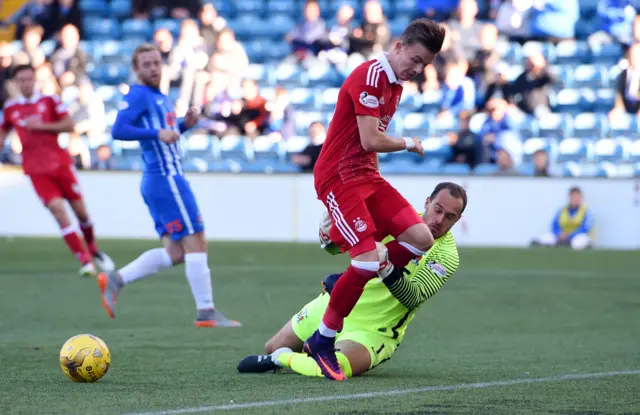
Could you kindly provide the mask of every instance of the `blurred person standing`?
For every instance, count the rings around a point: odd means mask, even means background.
[[[88,57],[79,47],[80,36],[77,28],[71,24],[67,24],[62,28],[59,48],[55,50],[50,59],[54,74],[63,88],[72,85],[77,85],[79,81],[88,77],[87,71]]]
[[[360,54],[366,59],[370,59],[373,54],[379,54],[388,47],[391,39],[391,31],[381,5],[378,0],[367,0],[364,5],[363,21],[361,25],[353,29],[350,36],[350,52]]]
[[[292,157],[292,163],[300,167],[302,172],[312,172],[318,159],[324,142],[326,138],[327,132],[326,128],[320,121],[313,121],[308,128],[308,133],[310,138],[310,142],[301,153],[295,154]]]

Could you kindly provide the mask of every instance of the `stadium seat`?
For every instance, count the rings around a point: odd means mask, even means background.
[[[248,41],[243,44],[245,51],[250,62],[255,63],[260,63],[264,62],[266,54],[265,47],[265,43],[260,40],[251,40],[253,41]]]
[[[309,87],[316,88],[339,87],[342,80],[338,72],[329,65],[314,65],[306,71],[307,83]]]
[[[640,163],[640,140],[637,139],[632,142],[631,143],[629,147],[629,160],[635,163]]]
[[[416,1],[414,0],[394,0],[392,3],[394,11],[394,16],[402,16],[400,15],[413,16],[417,12]]]
[[[528,139],[524,141],[523,146],[523,159],[526,163],[531,160],[534,153],[540,150],[545,150],[551,159],[555,157],[556,153],[556,142],[552,139],[538,137],[534,137]]]
[[[397,107],[397,111],[408,112],[419,112],[423,104],[422,99],[422,95],[414,94],[403,94]]]
[[[333,111],[337,103],[338,96],[340,88],[328,88],[322,90],[320,96],[321,109],[324,111]]]
[[[276,42],[271,42],[265,45],[265,64],[270,62],[275,63],[279,63],[285,58],[291,54],[291,47],[288,43],[280,41],[274,41]]]
[[[295,88],[289,91],[289,97],[290,103],[296,110],[305,111],[315,111],[318,107],[317,102],[317,98],[313,91],[309,89],[305,88]],[[335,101],[332,108],[335,107]],[[327,108],[331,107],[327,104]]]
[[[126,18],[132,15],[132,4],[131,0],[112,0],[109,5],[109,14],[114,17],[121,19]]]
[[[253,14],[260,17],[264,17],[266,13],[266,6],[262,0],[243,0],[235,2],[236,12],[239,15]]]
[[[190,158],[186,160],[183,164],[183,170],[186,172],[190,172],[203,173],[209,171],[209,163],[205,160],[196,156],[195,158]]]
[[[454,175],[468,175],[471,173],[471,169],[469,165],[462,163],[450,163],[444,165],[441,170],[441,174]]]
[[[120,39],[121,36],[119,23],[114,18],[99,17],[101,18],[94,17],[89,18],[85,18],[84,21],[85,34],[89,40],[100,40],[102,41],[110,39]]]
[[[607,118],[598,114],[588,113],[581,113],[574,118],[573,123],[572,136],[574,137],[581,138],[596,139],[603,136]]]
[[[609,120],[608,137],[614,137],[622,135],[626,136],[630,136],[637,135],[638,131],[638,125],[637,118],[628,114],[624,113],[625,114],[617,114]]]
[[[427,113],[434,112],[438,111],[441,105],[442,99],[442,91],[438,90],[426,90],[422,95],[422,107],[419,112]]]
[[[313,122],[317,121],[324,122],[326,117],[320,112],[296,112],[295,119],[296,131],[297,135],[303,136],[307,134],[308,126]]]
[[[519,135],[523,138],[529,138],[533,137],[540,136],[539,126],[537,120],[532,116],[528,116],[523,117],[517,125]]]
[[[609,113],[614,106],[615,100],[615,91],[611,89],[599,89],[595,91],[595,98],[592,109],[596,113],[601,113],[605,114]]]
[[[543,137],[563,137],[571,135],[572,127],[572,119],[565,114],[557,113],[551,113],[544,116],[537,120],[537,128],[536,135]]]
[[[267,29],[267,24],[263,18],[256,14],[248,13],[250,14],[241,14],[234,20],[228,22],[229,27],[234,31],[237,39],[244,42],[253,39],[257,39],[266,35]]]
[[[520,175],[525,176],[533,176],[535,172],[535,168],[532,164],[527,162],[516,166],[516,170]]]
[[[262,81],[266,81],[267,84],[270,84],[269,79],[269,72],[266,66],[261,64],[255,63],[250,63],[246,73],[246,78],[256,81],[260,85],[262,85]]]
[[[500,55],[505,62],[511,65],[515,64],[518,65],[522,63],[523,57],[522,48],[520,44],[513,42],[499,42],[497,45],[497,49]]]
[[[576,39],[585,39],[592,34],[597,31],[598,25],[595,20],[579,19],[575,25],[575,33]]]
[[[573,69],[571,83],[571,88],[583,88],[581,87],[596,88],[602,84],[603,74],[600,66],[584,64],[585,65],[579,65]]]
[[[186,152],[189,157],[198,157],[206,159],[210,159],[213,158],[212,146],[211,142],[212,140],[210,136],[206,134],[191,134],[186,140],[186,145],[182,146],[185,148]]]
[[[557,93],[555,97],[555,101],[552,106],[553,112],[564,113],[577,114],[581,112],[583,108],[581,106],[581,95],[579,90],[575,89],[562,89]]]
[[[57,46],[56,41],[52,39],[48,39],[41,42],[40,47],[45,56],[50,56],[54,51]],[[89,53],[89,52],[86,47],[87,46],[83,44],[82,40],[80,46],[85,52]]]
[[[306,148],[309,143],[309,138],[306,136],[293,136],[288,139],[285,144],[285,150],[287,158],[290,158],[292,154],[300,153]]]
[[[431,121],[431,135],[443,135],[452,132],[457,132],[459,127],[458,120],[453,117],[445,117],[441,118],[436,118]]]
[[[269,29],[268,35],[272,38],[282,43],[282,38],[288,33],[295,27],[295,22],[289,15],[285,14],[278,14],[269,16],[266,22]]]
[[[170,31],[176,40],[176,44],[178,38],[180,34],[181,25],[181,21],[177,19],[168,19],[158,19],[154,22],[153,27],[154,32],[161,28]]]
[[[137,158],[123,157],[113,157],[112,162],[113,160],[113,169],[116,170],[134,171],[138,171],[142,170],[142,163],[140,159],[136,157]]]
[[[303,78],[303,74],[299,67],[295,65],[287,64],[281,64],[275,71],[275,79],[277,84],[282,86],[286,88],[301,87],[304,83]]]
[[[284,159],[285,148],[283,142],[275,140],[266,136],[261,137],[257,137],[253,142],[253,147],[254,157],[256,161],[268,161],[272,163],[278,163]]]
[[[526,56],[533,52],[541,52],[549,64],[550,63],[554,63],[555,59],[555,51],[553,45],[550,43],[534,41],[527,41],[522,47],[522,53]]]
[[[437,174],[440,170],[440,165],[433,163],[434,164],[429,163],[419,164],[415,163],[409,159],[401,159],[396,160],[392,159],[389,163],[380,164],[380,171],[383,175],[386,174]]]
[[[429,117],[422,113],[407,113],[403,119],[403,134],[407,136],[428,136],[430,133],[430,126]]]
[[[82,12],[84,17],[91,17],[106,16],[110,15],[109,10],[108,4],[103,0],[83,0],[79,2],[79,7]]]
[[[220,141],[219,149],[221,159],[231,159],[244,161],[253,159],[253,150],[249,141],[246,137],[238,136],[225,136]]]
[[[130,158],[139,157],[141,153],[141,149],[139,141],[129,141],[115,140],[113,146],[114,152],[121,156],[125,158],[132,157]]]
[[[498,166],[495,164],[483,163],[476,166],[473,171],[473,174],[481,176],[486,176],[496,174],[499,170]]]
[[[392,36],[396,37],[401,35],[404,30],[411,21],[411,17],[404,15],[398,15],[388,23],[391,31]]]
[[[591,147],[588,142],[575,138],[566,138],[559,143],[558,148],[557,160],[560,162],[577,161],[584,161],[590,158],[591,154]]]
[[[432,137],[434,138],[428,138],[422,141],[422,145],[424,150],[424,159],[420,158],[420,163],[424,160],[437,160],[438,162],[445,163],[451,156],[451,148],[447,138]]]
[[[590,56],[590,52],[586,42],[570,40],[563,40],[558,43],[555,48],[555,64],[566,65],[577,65],[588,62]]]
[[[611,162],[622,162],[626,157],[626,152],[623,146],[620,141],[613,139],[601,139],[595,142],[594,149],[594,160],[598,162],[602,162],[606,161]]]
[[[123,64],[113,63],[98,67],[94,70],[93,75],[98,81],[105,84],[116,85],[126,82],[129,78],[130,72],[128,64]]]
[[[268,16],[276,14],[287,14],[294,18],[299,17],[296,0],[268,0],[266,7],[266,15]]]
[[[620,44],[616,43],[604,43],[600,44],[596,44],[592,45],[591,49],[592,59],[594,63],[602,64],[607,65],[613,65],[617,64],[622,57],[622,48]]]

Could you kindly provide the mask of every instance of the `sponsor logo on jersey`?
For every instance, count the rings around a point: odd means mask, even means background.
[[[357,231],[362,233],[362,232],[366,231],[367,227],[367,225],[365,221],[360,219],[361,218],[357,218],[354,222],[354,226]]]
[[[442,265],[434,261],[429,261],[427,265],[430,270],[437,276],[443,279],[446,278],[446,268]]]
[[[381,97],[379,101],[380,103],[380,105],[384,105],[385,104],[385,100],[384,97],[385,96]]]
[[[379,102],[377,98],[375,96],[371,95],[365,91],[363,91],[360,95],[360,102],[365,106],[371,108],[375,108],[379,107]]]
[[[306,308],[303,308],[296,316],[296,321],[298,324],[302,321],[307,317],[307,312]]]
[[[168,112],[166,116],[166,121],[167,123],[170,127],[174,127],[176,124],[177,118],[175,113],[173,112]]]

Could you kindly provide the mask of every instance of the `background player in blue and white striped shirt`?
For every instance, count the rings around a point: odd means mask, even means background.
[[[196,200],[183,173],[179,144],[180,135],[198,122],[199,114],[194,110],[190,110],[183,119],[177,119],[172,103],[159,89],[162,67],[162,59],[159,50],[151,44],[142,44],[136,50],[132,58],[132,66],[141,84],[132,86],[120,108],[112,132],[113,139],[139,141],[143,152],[144,170],[141,186],[141,193],[155,223],[156,230],[165,247],[149,250],[121,269],[109,274],[102,273],[98,279],[105,309],[111,318],[115,317],[114,310],[118,294],[125,285],[180,263],[185,262],[186,276],[191,287],[197,308],[196,327],[239,327],[240,323],[227,318],[214,308],[210,270],[207,258],[207,244],[204,233],[204,227]]]

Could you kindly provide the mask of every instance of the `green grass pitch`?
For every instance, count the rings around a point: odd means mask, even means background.
[[[517,414],[640,414],[640,372],[604,377],[547,379],[538,383],[524,383],[520,379],[640,370],[640,284],[638,252],[477,249],[460,249],[461,267],[458,274],[419,313],[393,359],[363,377],[340,383],[288,374],[239,375],[235,368],[238,360],[251,352],[261,352],[265,341],[300,307],[319,293],[321,279],[328,273],[342,270],[348,258],[327,256],[317,245],[291,244],[210,243],[210,256],[216,305],[229,316],[245,323],[242,329],[194,329],[194,304],[181,266],[127,287],[120,298],[116,320],[109,320],[101,307],[96,283],[78,276],[76,263],[58,239],[0,239],[0,414],[68,414],[177,413],[308,414]],[[106,377],[96,384],[74,384],[59,369],[57,355],[66,338],[86,332],[100,336],[110,347],[113,363]],[[101,244],[120,265],[133,259],[144,250],[158,245],[152,241],[106,241]],[[343,394],[343,400],[333,401],[326,397]],[[398,391],[399,395],[384,395],[391,390]]]

